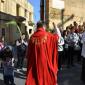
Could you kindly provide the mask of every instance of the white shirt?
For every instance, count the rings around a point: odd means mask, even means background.
[[[22,39],[20,43],[17,39],[16,44],[16,46],[20,46],[22,44],[26,44],[24,45],[28,46],[28,42],[23,40]]]

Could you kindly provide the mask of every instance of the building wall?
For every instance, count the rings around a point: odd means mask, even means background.
[[[26,20],[23,22],[18,22],[20,26],[19,26],[23,34],[24,33],[26,32],[25,28],[27,28],[27,30],[29,30],[29,26],[28,21],[32,21],[33,22],[34,21],[33,16],[34,12],[33,11],[33,6],[26,0],[0,0],[0,11],[6,14],[11,14],[9,16],[13,15],[12,16],[21,16],[25,18]],[[15,26],[11,25],[7,27],[5,24],[5,23],[9,21],[0,20],[0,28],[8,28],[6,29],[5,30],[5,38],[6,42],[14,42],[17,38],[21,37],[17,35],[20,33],[16,34],[17,32],[17,28]],[[17,3],[19,7],[18,14],[18,15],[17,14]],[[0,29],[0,36],[2,36],[2,29]],[[3,15],[1,16],[0,17],[5,17],[5,19],[8,19],[8,17],[6,17]],[[29,18],[30,17],[32,18]]]
[[[25,17],[25,10],[27,10],[27,14],[31,13],[32,15],[32,22],[33,20],[33,7],[30,3],[25,0],[6,0],[3,2],[1,2],[1,0],[0,1],[0,11],[7,13],[8,14],[10,14],[16,16],[17,16],[16,9],[16,7],[17,3],[20,7],[18,8],[20,9],[19,12],[19,16],[21,16]],[[28,18],[29,20],[29,15],[25,18]]]
[[[85,6],[85,0],[76,0],[78,1],[74,0],[63,0],[65,4],[64,15],[64,21],[65,21],[73,14],[74,15],[73,19],[71,19],[64,24],[64,28],[65,27],[74,21],[77,21],[80,25],[82,21],[83,22],[85,19],[85,15],[84,17],[85,14],[85,10],[84,12]],[[47,10],[49,10],[49,12],[48,11],[49,14],[49,25],[51,29],[52,27],[52,23],[53,21],[57,23],[61,23],[61,10],[52,8],[52,0],[48,0],[50,1],[46,0],[47,2],[48,4],[49,2],[49,9],[48,8],[47,6]]]
[[[81,24],[81,21],[82,23],[85,19],[85,15],[84,17],[85,13],[85,10],[84,12],[85,6],[85,0],[76,0],[78,1],[72,0],[64,0],[65,2],[65,15],[64,13],[65,17],[72,15],[70,14],[74,14],[74,16],[73,20],[70,21],[74,22],[72,21],[76,21]],[[68,23],[69,23],[69,22],[68,21]]]

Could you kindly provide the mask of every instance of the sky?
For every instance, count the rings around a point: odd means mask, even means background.
[[[34,21],[36,22],[40,20],[40,0],[27,0],[33,5],[34,9]]]

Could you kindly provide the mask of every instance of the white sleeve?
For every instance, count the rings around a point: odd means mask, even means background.
[[[18,42],[20,41],[16,41],[16,46],[18,46],[22,44]]]
[[[22,43],[26,45],[27,46],[28,46],[28,42],[27,42],[23,40],[22,39]]]
[[[64,45],[64,38],[62,37],[60,37],[58,41],[58,45]]]
[[[28,43],[26,42],[22,42],[27,46],[28,46]]]
[[[59,37],[61,37],[61,33],[58,27],[56,25],[55,31],[56,35],[57,33]]]

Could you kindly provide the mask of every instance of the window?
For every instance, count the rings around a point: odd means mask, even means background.
[[[6,29],[2,28],[2,36],[5,36],[5,30]]]
[[[32,32],[32,29],[29,29],[29,34],[33,33]]]
[[[27,17],[27,10],[25,8],[24,16]]]
[[[21,24],[19,23],[16,24],[19,26],[19,27],[21,31]]]
[[[16,15],[19,16],[20,5],[18,3],[16,6]]]
[[[5,0],[1,0],[1,2],[5,2]]]

